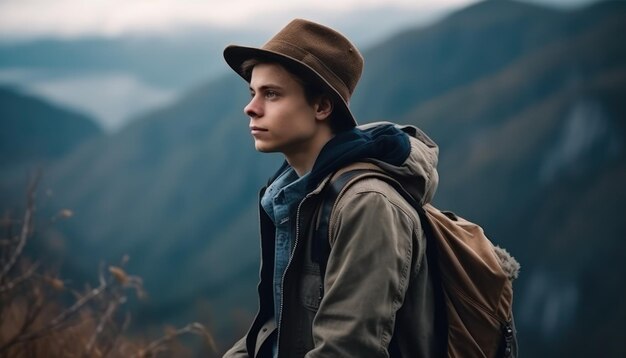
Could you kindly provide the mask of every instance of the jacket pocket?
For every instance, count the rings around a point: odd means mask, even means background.
[[[318,266],[306,266],[304,268],[302,278],[300,282],[299,293],[299,299],[301,304],[307,309],[314,312],[317,312],[321,300],[322,290],[322,282]]]

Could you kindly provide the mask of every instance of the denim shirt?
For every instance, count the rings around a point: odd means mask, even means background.
[[[274,308],[274,315],[277,325],[280,320],[281,294],[282,288],[282,279],[292,253],[295,230],[293,221],[299,204],[306,194],[306,189],[307,175],[299,177],[293,168],[289,168],[276,179],[266,190],[264,195],[261,200],[261,205],[273,222],[276,228],[275,241],[275,252],[273,286]],[[277,352],[276,349],[277,343],[274,338],[274,356]]]

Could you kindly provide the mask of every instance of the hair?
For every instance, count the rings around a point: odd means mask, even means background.
[[[329,117],[328,122],[333,133],[337,133],[351,128],[347,126],[338,118],[339,114],[334,110],[337,108],[334,97],[330,91],[316,75],[304,70],[299,66],[283,61],[271,58],[261,58],[249,59],[243,62],[241,66],[242,73],[245,78],[250,78],[254,67],[259,64],[265,64],[272,63],[280,65],[288,71],[303,88],[306,101],[311,105],[321,97],[325,96],[333,102],[333,111]]]

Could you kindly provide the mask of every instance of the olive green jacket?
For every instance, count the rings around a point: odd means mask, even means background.
[[[410,194],[426,203],[433,197],[438,181],[436,168],[438,148],[425,134],[413,127],[401,127],[410,134],[411,152],[403,165],[395,166],[375,161],[365,164],[356,164],[322,180],[299,204],[296,218],[295,241],[292,257],[283,278],[283,304],[280,324],[274,323],[272,306],[273,226],[261,209],[261,244],[262,260],[259,287],[259,311],[247,334],[226,353],[223,357],[249,357],[268,356],[268,345],[263,345],[270,335],[278,335],[279,357],[439,357],[447,333],[435,331],[435,322],[439,317],[425,254],[426,243],[419,217],[410,204],[386,181],[373,177],[365,178],[347,187],[338,197],[329,221],[329,239],[331,248],[323,281],[318,264],[312,258],[314,228],[318,221],[322,192],[325,186],[345,170],[364,167],[380,171],[400,182]]]

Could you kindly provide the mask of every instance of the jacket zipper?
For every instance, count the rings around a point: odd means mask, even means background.
[[[300,217],[300,211],[302,206],[305,201],[317,193],[313,192],[308,194],[307,194],[299,204],[296,213],[296,231],[293,250],[281,279],[281,300],[279,308],[280,317],[277,324],[277,357],[280,357],[280,337],[281,325],[283,317],[283,308],[284,302],[283,291],[285,277],[291,264],[293,257],[299,241]],[[347,191],[349,185],[345,185],[342,189],[336,199],[337,202],[343,194]],[[323,290],[323,281],[320,289]],[[331,230],[329,224],[329,236]],[[320,296],[323,296],[323,292],[322,294]]]
[[[308,193],[305,197],[299,204],[296,213],[296,231],[295,235],[294,246],[287,265],[281,279],[281,291],[280,295],[281,299],[279,310],[279,314],[280,316],[277,327],[277,356],[280,357],[280,338],[281,324],[283,317],[283,312],[284,298],[283,294],[284,290],[284,282],[286,274],[290,266],[296,249],[299,241],[300,213],[301,208],[304,202],[310,197],[314,195],[313,193]]]

